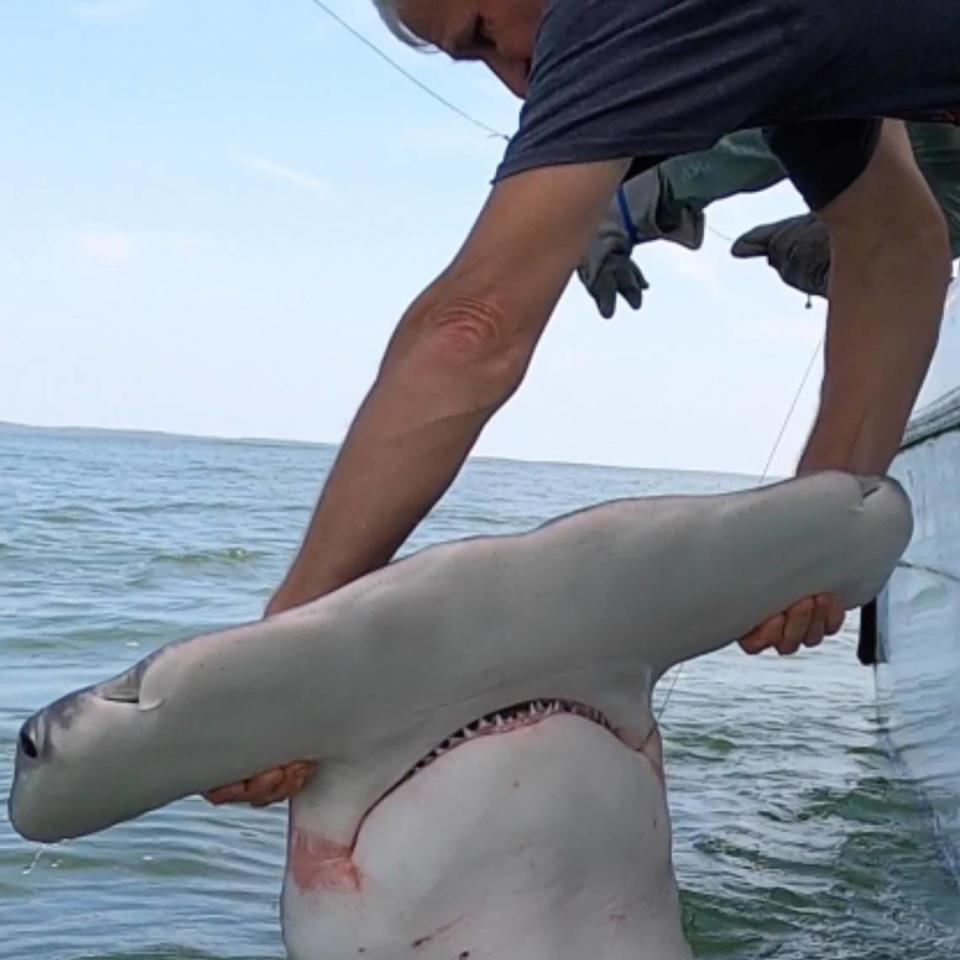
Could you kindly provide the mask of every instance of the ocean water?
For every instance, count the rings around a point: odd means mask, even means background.
[[[960,956],[960,893],[937,849],[922,803],[885,754],[877,726],[871,674],[855,663],[853,634],[849,630],[836,642],[791,659],[749,658],[732,648],[693,663],[661,684],[660,706],[675,680],[663,718],[677,865],[688,936],[700,958],[807,960],[943,960]],[[331,448],[258,442],[227,442],[151,435],[0,427],[0,792],[9,789],[16,732],[26,715],[60,694],[124,668],[156,646],[177,637],[257,618],[293,553],[332,455]],[[281,960],[277,913],[285,821],[284,810],[215,809],[194,798],[94,837],[48,848],[25,843],[0,817],[0,958],[95,960]],[[621,496],[712,492],[748,485],[746,477],[476,460],[406,549],[461,536],[524,530],[566,511]]]

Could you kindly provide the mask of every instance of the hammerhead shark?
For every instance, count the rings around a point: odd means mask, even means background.
[[[198,792],[293,761],[315,760],[318,772],[291,804],[282,918],[284,941],[293,960],[588,960],[688,960],[671,853],[671,829],[651,698],[655,684],[670,666],[720,648],[804,596],[831,592],[852,609],[880,591],[911,536],[911,514],[904,492],[891,480],[823,473],[752,491],[718,496],[633,499],[602,504],[520,535],[463,540],[425,549],[305,606],[254,623],[168,644],[120,675],[62,698],[28,719],[20,732],[10,820],[23,837],[44,842],[84,836]]]

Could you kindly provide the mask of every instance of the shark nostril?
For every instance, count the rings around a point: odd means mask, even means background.
[[[20,748],[24,755],[31,759],[37,759],[39,756],[39,750],[36,742],[26,725],[20,730],[19,739]]]

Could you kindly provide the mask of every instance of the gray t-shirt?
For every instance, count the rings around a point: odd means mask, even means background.
[[[881,116],[946,120],[960,103],[960,0],[549,0],[537,37],[529,93],[518,132],[509,145],[496,179],[538,167],[621,158],[634,158],[633,174],[672,155],[707,149],[728,133],[752,127],[770,127],[770,145],[813,208],[823,207],[860,175],[874,152]]]

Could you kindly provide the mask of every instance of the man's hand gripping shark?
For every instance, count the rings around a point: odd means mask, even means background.
[[[10,809],[12,824],[27,838],[48,842],[89,834],[212,786],[300,759],[316,760],[319,773],[292,802],[282,916],[286,947],[295,960],[428,958],[434,960],[683,960],[692,956],[682,931],[664,783],[656,755],[651,693],[665,670],[681,661],[713,651],[803,596],[833,592],[851,609],[873,598],[888,577],[911,535],[910,506],[894,482],[826,472],[743,494],[618,501],[563,518],[531,534],[455,542],[423,551],[301,608],[253,624],[170,644],[112,680],[71,694],[31,717],[21,731]]]

